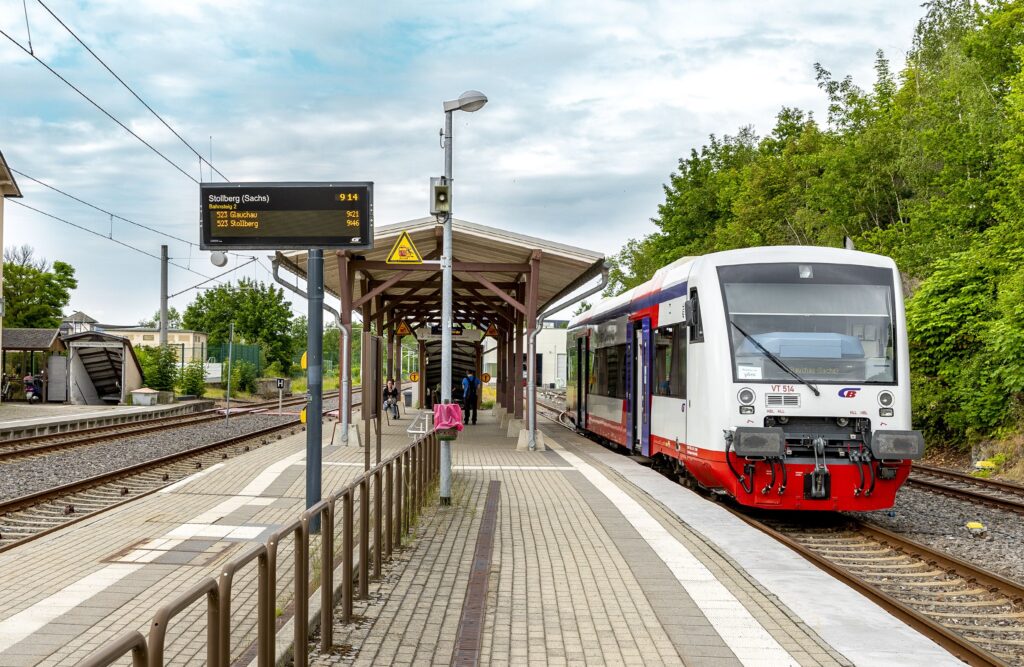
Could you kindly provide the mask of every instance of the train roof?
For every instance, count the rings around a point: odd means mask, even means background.
[[[701,256],[691,256],[683,257],[657,270],[651,279],[616,296],[603,299],[592,308],[572,318],[569,323],[569,328],[591,322],[600,321],[642,308],[659,301],[651,298],[659,293],[677,291],[670,288],[685,285],[694,265],[698,263],[713,267],[743,264],[756,264],[800,261],[835,264],[853,264],[896,269],[895,262],[890,258],[881,255],[840,248],[811,246],[765,246],[723,251]]]

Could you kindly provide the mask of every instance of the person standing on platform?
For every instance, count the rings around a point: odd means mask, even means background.
[[[462,382],[463,396],[463,400],[465,408],[465,423],[477,424],[477,407],[479,392],[480,380],[476,378],[473,370],[467,370],[466,375]]]

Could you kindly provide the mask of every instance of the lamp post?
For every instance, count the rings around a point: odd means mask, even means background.
[[[445,122],[444,137],[445,163],[444,180],[449,189],[449,207],[444,224],[441,264],[442,268],[442,324],[441,328],[442,350],[441,395],[442,403],[451,403],[452,373],[452,253],[452,209],[451,205],[452,179],[452,114],[456,111],[476,112],[488,102],[487,97],[482,92],[470,90],[465,92],[456,100],[444,101]],[[440,481],[440,505],[451,505],[451,455],[450,442],[446,440],[441,442]]]

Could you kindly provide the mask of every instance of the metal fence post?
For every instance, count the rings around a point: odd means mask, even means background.
[[[294,535],[295,549],[298,554],[302,528],[301,521],[297,520],[281,528],[271,536],[267,543],[268,556],[267,561],[267,567],[269,586],[269,594],[266,601],[266,608],[269,620],[270,631],[265,638],[266,654],[272,662],[276,651],[276,626],[277,580],[277,560],[280,541],[289,534]],[[296,575],[294,597],[298,599],[299,579]]]
[[[391,559],[393,551],[393,537],[394,533],[393,524],[394,494],[394,460],[390,459],[386,465],[384,471],[384,475],[386,483],[386,494],[384,499],[385,513],[384,540],[385,555],[388,560]]]
[[[302,514],[303,531],[308,541],[312,526],[319,519],[321,533],[321,569],[320,574],[321,604],[320,616],[321,640],[321,650],[326,653],[333,643],[333,543],[334,507],[332,498],[317,502]],[[307,640],[309,635],[308,620],[308,594],[304,604],[306,608],[307,627],[304,636]]]
[[[299,667],[306,667],[308,659],[308,616],[309,612],[308,603],[308,563],[309,541],[308,524],[302,521],[301,534],[295,545],[295,578],[294,621],[293,652],[295,665]]]
[[[352,615],[353,581],[353,487],[349,486],[342,496],[342,570],[343,574],[342,613],[342,623],[349,623]]]
[[[268,547],[264,544],[256,544],[226,566],[218,579],[220,636],[219,651],[221,665],[226,666],[231,664],[231,597],[233,578],[236,572],[254,559],[258,559],[257,619],[257,657],[259,667],[269,667],[271,661],[266,654],[266,633],[272,631],[272,627],[267,608],[267,592],[269,580],[268,557]]]
[[[207,602],[207,665],[219,665],[219,634],[220,630],[219,615],[219,589],[217,581],[212,578],[206,578],[170,603],[160,608],[151,623],[149,637],[149,659],[151,667],[164,667],[164,651],[167,631],[170,620],[197,600],[205,595]]]
[[[401,539],[404,527],[404,512],[403,497],[404,499],[403,478],[404,454],[400,453],[395,462],[395,498],[396,508],[394,542],[395,549],[399,549],[402,543]]]
[[[380,579],[382,568],[382,497],[383,497],[381,484],[383,479],[382,469],[379,465],[375,471],[373,477],[373,573],[374,579]]]
[[[369,475],[364,474],[360,482],[360,521],[359,568],[359,599],[364,600],[368,598],[369,558],[369,539],[370,535],[369,518],[370,501],[369,494]]]
[[[79,663],[77,667],[107,667],[120,659],[126,652],[131,651],[133,667],[147,667],[148,657],[148,650],[145,637],[137,631],[130,631],[117,638],[114,643],[110,644],[104,649],[92,654]]]

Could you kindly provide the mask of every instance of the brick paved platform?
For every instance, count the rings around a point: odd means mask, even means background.
[[[305,432],[300,432],[223,462],[158,492],[0,554],[0,666],[75,664],[105,642],[132,628],[146,634],[156,609],[205,577],[217,577],[219,566],[233,559],[253,540],[263,540],[279,526],[295,519],[304,508]],[[205,659],[205,608],[198,604],[171,623],[167,655],[174,665],[202,664]],[[232,656],[238,657],[256,637],[256,567],[252,564],[237,574],[233,602]],[[323,451],[323,493],[337,491],[362,470],[363,450],[356,447],[326,446]],[[293,584],[291,577],[293,546],[290,538],[280,549],[278,588],[280,613],[290,601]],[[411,440],[396,428],[383,439],[384,456],[405,446]],[[333,422],[326,422],[324,441],[328,443]]]
[[[499,481],[498,513],[482,614],[482,637],[475,657],[481,665],[937,665],[961,663],[881,609],[718,507],[642,466],[555,425],[543,426],[550,452],[516,452],[516,440],[504,437],[487,414],[479,425],[467,427],[452,448],[455,470],[452,507],[427,510],[413,543],[389,565],[382,580],[371,585],[370,601],[356,604],[357,624],[335,626],[335,649],[330,655],[314,654],[313,665],[466,664],[464,615],[470,607],[470,590],[488,490]],[[756,576],[694,526],[724,525],[741,552],[775,565],[788,552],[781,583],[762,571]],[[799,590],[787,597],[808,612],[802,616],[782,600],[787,585]],[[815,607],[807,602],[832,600]]]
[[[639,465],[556,426],[544,426],[549,452],[520,452],[486,414],[453,445],[455,467],[452,506],[425,510],[415,534],[372,586],[369,602],[356,602],[357,623],[336,626],[333,652],[314,656],[314,664],[444,664],[476,654],[480,664],[808,665],[915,664],[934,666],[960,663],[867,601],[737,520],[734,528],[723,510]],[[74,664],[108,640],[131,628],[145,632],[156,609],[239,553],[250,540],[261,540],[304,508],[304,433],[298,433],[213,467],[166,489],[0,555],[0,666]],[[171,623],[167,655],[175,665],[202,664],[206,649],[203,610],[197,605]],[[240,571],[233,600],[232,657],[238,659],[255,638],[255,566]],[[337,490],[361,471],[362,448],[333,446],[324,448],[324,492]],[[287,614],[290,591],[291,541],[282,547],[278,584],[280,623]],[[406,417],[384,430],[384,455],[408,444]],[[481,526],[494,526],[492,538]]]

